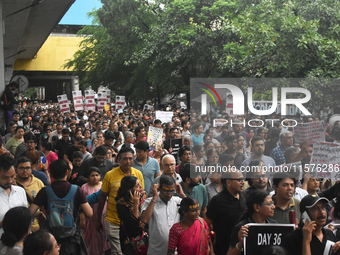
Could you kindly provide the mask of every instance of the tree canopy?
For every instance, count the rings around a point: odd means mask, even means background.
[[[126,95],[127,100],[135,102],[147,100],[154,100],[159,103],[164,96],[170,94],[189,93],[190,78],[203,77],[226,78],[230,77],[273,78],[279,77],[294,78],[339,78],[340,70],[340,43],[339,39],[340,29],[340,3],[335,0],[251,0],[167,0],[163,1],[111,0],[102,0],[103,7],[91,15],[96,17],[94,25],[84,27],[79,33],[86,36],[81,44],[80,49],[66,65],[72,68],[80,77],[80,83],[84,86],[91,85],[94,89],[100,85],[108,86],[114,93]],[[320,99],[328,101],[331,107],[335,105],[340,89],[334,82],[324,82],[317,81],[303,84],[313,95],[312,107],[316,110],[322,109],[325,105],[320,103]],[[262,86],[256,93],[265,92],[270,87]]]

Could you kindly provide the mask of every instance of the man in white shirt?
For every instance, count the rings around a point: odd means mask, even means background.
[[[141,221],[145,223],[145,224],[149,223],[149,240],[148,253],[146,253],[150,255],[159,254],[167,254],[168,247],[169,231],[173,224],[180,221],[180,216],[178,212],[178,207],[181,201],[180,197],[172,196],[175,192],[181,196],[182,198],[186,197],[180,185],[176,184],[174,178],[169,175],[162,175],[160,178],[159,188],[159,192],[148,198],[144,203],[142,208]]]
[[[28,207],[28,201],[27,203],[26,193],[24,189],[18,186],[12,185],[15,181],[16,174],[14,166],[14,161],[11,157],[7,156],[0,156],[0,237],[3,233],[2,222],[4,217],[7,211],[12,208],[20,206]]]

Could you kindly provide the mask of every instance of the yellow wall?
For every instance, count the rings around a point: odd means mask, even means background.
[[[73,36],[60,36],[51,35],[47,39],[38,52],[34,59],[20,59],[15,61],[14,70],[19,71],[19,70],[32,71],[71,71],[62,67],[67,61],[67,60],[72,58],[74,53],[78,50],[79,43],[84,39],[83,37]]]

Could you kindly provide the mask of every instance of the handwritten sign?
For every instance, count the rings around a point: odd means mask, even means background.
[[[309,170],[312,176],[316,178],[327,178],[331,179],[340,180],[340,147],[338,144],[322,142],[316,142],[313,147],[313,152],[309,166]]]
[[[295,143],[298,144],[304,140],[308,140],[310,144],[313,144],[320,141],[325,141],[325,126],[323,121],[320,121],[316,122],[304,123],[300,123],[295,127],[294,128],[294,135]]]
[[[158,119],[162,121],[162,123],[165,123],[172,122],[173,112],[171,111],[156,111],[156,119]]]
[[[149,127],[148,135],[147,139],[147,143],[148,141],[150,147],[155,150],[158,150],[162,148],[162,141],[163,129],[161,128]]]
[[[269,223],[265,224],[251,223],[247,224],[248,228],[248,237],[244,238],[244,255],[255,255],[264,254],[266,249],[270,246],[282,246],[282,241],[286,236],[288,234],[294,230],[294,224],[273,224]]]

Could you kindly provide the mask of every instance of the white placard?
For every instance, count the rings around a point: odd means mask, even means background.
[[[156,111],[156,119],[158,119],[162,121],[162,123],[165,123],[172,122],[173,112],[171,111]]]

